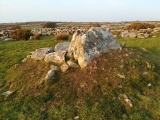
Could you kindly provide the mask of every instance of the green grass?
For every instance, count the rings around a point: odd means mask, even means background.
[[[139,51],[143,52],[143,57],[147,58],[148,59],[154,63],[157,67],[157,68],[160,73],[160,34],[155,38],[146,38],[142,39],[132,38],[127,38],[119,39],[118,41],[123,44],[124,43],[126,43],[126,46],[129,47],[133,48]],[[143,50],[145,49],[146,51]]]
[[[48,47],[54,47],[58,42],[54,40],[53,36],[45,36],[47,37],[42,37],[41,40],[36,40],[22,41],[24,40],[20,41],[7,41],[9,42],[1,41],[0,39],[0,64],[1,62],[0,67],[0,85],[4,83],[6,81],[5,79],[6,71],[12,66],[16,64],[21,62],[21,60],[31,53],[33,51],[37,49],[37,48]]]
[[[41,37],[41,40],[23,41],[7,41],[9,42],[0,41],[0,94],[5,91],[13,89],[14,93],[7,97],[0,95],[0,119],[7,120],[15,120],[19,119],[34,120],[46,120],[73,119],[75,116],[79,116],[81,120],[104,119],[113,120],[117,119],[132,120],[148,120],[152,119],[158,120],[160,117],[160,78],[158,74],[160,62],[160,35],[156,38],[140,39],[118,39],[120,43],[127,42],[127,47],[132,48],[134,53],[129,57],[124,56],[129,53],[126,51],[122,51],[122,53],[116,53],[100,56],[98,64],[101,66],[96,70],[94,69],[94,64],[91,64],[85,72],[78,69],[71,69],[64,73],[59,73],[58,77],[48,81],[42,81],[49,68],[48,64],[44,62],[34,61],[31,60],[24,63],[20,61],[37,48],[48,47],[54,47],[57,43],[52,36]],[[121,95],[125,93],[132,101],[134,107],[132,108],[126,105]],[[127,77],[123,80],[116,76],[117,73],[123,74]],[[126,61],[123,63],[124,69],[119,68],[121,58]],[[149,72],[145,77],[142,73],[145,71]],[[21,63],[17,68],[13,66],[18,63]],[[139,52],[143,53],[143,58],[139,56]],[[156,66],[155,72],[153,69],[153,62]],[[149,82],[153,85],[150,87],[146,86]],[[118,88],[119,84],[122,84],[123,88]],[[142,48],[146,48],[147,52],[142,51]],[[84,89],[80,88],[81,84],[84,85]],[[149,59],[151,62],[147,61],[145,58]],[[105,71],[101,71],[104,66]],[[105,64],[105,59],[108,60]]]
[[[42,28],[42,25],[30,25],[32,26],[27,26],[21,28],[31,29],[36,28]]]

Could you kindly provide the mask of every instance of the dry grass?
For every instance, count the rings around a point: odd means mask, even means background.
[[[56,41],[57,40],[68,40],[69,39],[69,35],[65,33],[62,33],[55,36]]]
[[[40,34],[36,33],[34,35],[34,40],[40,40]]]

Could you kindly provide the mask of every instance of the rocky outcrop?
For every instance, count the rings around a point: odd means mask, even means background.
[[[61,42],[63,43],[58,43],[55,47],[55,51],[68,51],[68,50],[70,43],[71,42]]]
[[[92,27],[94,28],[91,28],[86,32],[83,34],[78,33],[80,32],[76,32],[73,36],[71,43],[68,50],[68,54],[71,58],[73,56],[74,59],[78,61],[78,65],[79,64],[81,68],[85,68],[90,62],[90,61],[96,57],[100,54],[109,52],[110,49],[116,50],[121,48],[121,46],[119,44],[112,35],[106,28],[96,27]]]
[[[41,48],[39,49],[35,50],[37,51],[32,52],[31,58],[37,60],[43,60],[45,56],[49,53],[53,52],[53,48]]]

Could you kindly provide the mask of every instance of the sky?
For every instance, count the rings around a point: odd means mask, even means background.
[[[21,22],[42,21],[51,21],[72,22],[110,22],[131,21],[160,21],[160,0],[0,0],[0,23]]]

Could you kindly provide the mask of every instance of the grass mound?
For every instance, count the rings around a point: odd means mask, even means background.
[[[43,62],[30,60],[21,64],[17,67],[12,67],[8,72],[8,87],[10,91],[14,91],[14,93],[7,97],[0,96],[0,101],[5,101],[5,105],[0,102],[0,109],[1,113],[0,117],[4,118],[21,119],[75,119],[73,118],[86,119],[157,119],[160,115],[159,110],[160,106],[158,102],[159,100],[159,92],[160,88],[157,86],[160,84],[159,80],[160,80],[159,76],[154,70],[154,66],[152,63],[141,57],[141,53],[136,53],[132,50],[127,48],[120,51],[112,51],[107,54],[103,54],[96,58],[89,64],[85,70],[75,69],[70,69],[64,73],[59,72],[56,78],[46,81],[43,79],[45,75],[49,69],[49,64]]]

